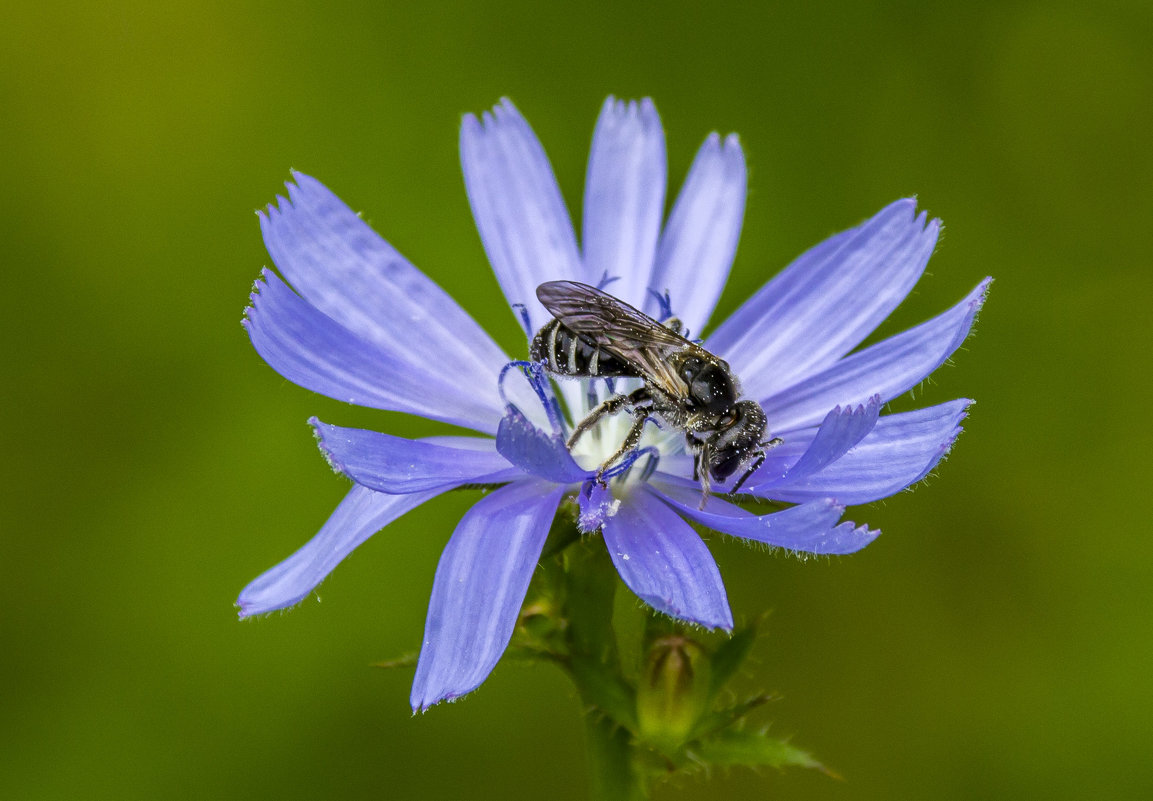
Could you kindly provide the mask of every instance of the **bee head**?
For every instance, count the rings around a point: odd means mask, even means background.
[[[746,400],[735,404],[726,416],[728,425],[719,431],[713,441],[709,456],[708,470],[712,478],[719,482],[723,482],[735,473],[739,467],[755,455],[764,451],[761,441],[767,426],[767,419],[763,410],[756,401]]]

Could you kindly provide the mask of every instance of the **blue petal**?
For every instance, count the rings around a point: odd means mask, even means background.
[[[887,497],[923,479],[949,450],[961,430],[960,425],[972,401],[961,399],[929,408],[881,417],[867,437],[845,455],[815,474],[787,478],[768,487],[760,486],[754,481],[748,491],[791,502],[802,502],[818,497],[833,497],[843,504],[861,504]]]
[[[763,469],[754,474],[748,485],[751,490],[755,485],[759,493],[777,497],[770,490],[781,482],[799,482],[841,458],[869,434],[877,424],[881,403],[880,396],[874,396],[867,404],[854,407],[834,407],[826,416],[806,449],[798,459],[788,467],[784,474],[777,478]]]
[[[237,601],[241,618],[285,608],[302,600],[353,550],[373,534],[415,507],[437,495],[439,491],[418,492],[405,495],[386,495],[355,485],[321,529],[307,544],[287,559],[254,580],[242,591]]]
[[[986,278],[957,306],[929,321],[847,357],[826,370],[761,402],[773,430],[784,432],[812,425],[824,417],[828,410],[837,404],[858,403],[875,394],[887,401],[917,385],[945,361],[964,341],[982,305],[991,279]]]
[[[293,173],[295,184],[288,184],[289,199],[279,198],[279,207],[270,207],[259,217],[267,248],[281,273],[310,304],[354,334],[419,369],[434,364],[464,384],[483,385],[508,360],[494,342],[448,294],[412,265],[322,184],[305,174]]]
[[[531,480],[509,485],[483,498],[464,515],[442,554],[434,580],[423,642],[411,696],[411,707],[417,712],[443,700],[455,698],[475,690],[487,677],[508,645],[522,604],[563,490],[559,487]]]
[[[482,383],[465,385],[430,365],[419,370],[390,352],[360,338],[299,297],[276,275],[266,269],[254,295],[245,324],[257,353],[282,376],[310,390],[348,403],[414,414],[493,434],[503,409],[496,387],[495,373]]]
[[[708,549],[695,531],[642,484],[621,501],[616,513],[605,519],[602,530],[606,546],[622,580],[642,600],[660,612],[710,628],[732,629],[733,623],[725,590],[716,564]]]
[[[383,493],[400,494],[433,490],[441,491],[464,484],[489,483],[506,483],[523,475],[522,471],[512,466],[496,452],[494,440],[477,440],[487,446],[487,450],[475,447],[459,448],[423,441],[409,440],[370,430],[345,428],[320,422],[314,417],[309,421],[315,428],[322,449],[334,469],[346,475],[358,484]]]
[[[659,294],[668,291],[675,312],[692,336],[697,336],[705,327],[726,282],[736,250],[743,221],[747,188],[747,174],[744,156],[736,135],[729,135],[722,146],[719,134],[712,133],[700,148],[671,213],[660,242],[650,287]],[[654,316],[659,316],[655,302],[650,297],[643,308]]]
[[[535,332],[551,317],[535,297],[536,286],[547,280],[569,279],[587,282],[594,279],[586,271],[579,256],[571,221],[547,158],[531,128],[507,98],[479,120],[471,114],[464,117],[459,145],[466,187],[476,224],[493,270],[510,304],[524,304]]]
[[[548,433],[536,427],[514,406],[510,406],[500,422],[496,438],[496,449],[500,455],[525,473],[553,482],[566,484],[583,481],[593,474],[584,470],[574,461],[562,435]]]
[[[796,551],[820,554],[847,554],[862,549],[881,533],[850,522],[837,524],[845,508],[830,499],[824,498],[770,514],[758,516],[716,497],[710,498],[704,511],[699,509],[700,492],[698,488],[680,481],[653,481],[653,486],[660,491],[663,500],[681,513],[703,526],[730,535]]]
[[[753,296],[708,339],[708,348],[725,357],[743,381],[745,391],[753,397],[767,397],[833,364],[870,334],[905,298],[923,272],[937,240],[939,221],[926,222],[926,214],[916,215],[915,200],[907,199],[891,204],[868,221],[803,254]]]
[[[594,133],[585,187],[582,243],[585,268],[593,276],[609,275],[617,278],[610,287],[613,294],[638,307],[645,302],[664,210],[667,168],[664,136],[659,117],[651,100],[625,102],[609,97],[604,104]]]

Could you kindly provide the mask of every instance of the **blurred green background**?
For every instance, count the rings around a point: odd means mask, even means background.
[[[1148,526],[1153,215],[1153,12],[1148,2],[622,4],[221,2],[16,3],[0,10],[0,149],[7,177],[0,193],[3,501],[0,511],[0,796],[7,798],[585,798],[581,709],[558,671],[505,661],[477,695],[413,719],[407,704],[411,673],[374,670],[370,663],[418,647],[436,558],[471,496],[461,492],[422,507],[358,550],[297,610],[241,624],[231,604],[242,585],[308,540],[348,487],[317,455],[306,417],[415,435],[432,427],[400,416],[354,409],[289,385],[257,358],[239,324],[252,281],[268,261],[253,212],[278,194],[291,167],[316,175],[453,294],[511,351],[524,343],[489,271],[471,219],[456,158],[459,117],[511,96],[544,142],[570,207],[577,213],[592,125],[605,95],[654,97],[667,128],[671,191],[709,130],[739,131],[750,165],[750,194],[742,243],[718,319],[806,247],[910,193],[947,225],[929,274],[881,333],[892,333],[946,309],[988,273],[998,278],[974,338],[917,396],[920,404],[966,395],[979,401],[952,458],[918,491],[850,512],[886,534],[855,557],[803,562],[713,540],[738,618],[773,609],[748,685],[781,692],[765,720],[844,774],[726,772],[660,787],[657,799],[772,797],[798,799],[1153,798],[1153,543]]]

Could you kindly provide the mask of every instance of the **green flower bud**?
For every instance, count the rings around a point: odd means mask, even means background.
[[[647,653],[644,674],[637,690],[637,711],[640,734],[645,741],[668,753],[675,752],[686,742],[708,705],[711,673],[710,655],[696,643],[681,635],[670,635],[654,640]]]

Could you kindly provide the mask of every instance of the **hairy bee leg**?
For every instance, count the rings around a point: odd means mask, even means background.
[[[636,447],[641,438],[645,424],[651,415],[651,410],[646,407],[639,407],[634,410],[634,422],[619,449],[597,469],[597,481],[603,484],[603,475],[611,466]]]
[[[568,448],[572,449],[583,434],[594,426],[603,417],[618,411],[629,403],[629,395],[617,395],[608,398],[587,414],[574,429],[566,444]]]
[[[585,402],[587,407],[591,410],[599,407],[598,396],[594,380],[590,380],[586,388]],[[594,440],[599,441],[600,429],[594,429],[593,434]]]
[[[692,481],[698,481],[701,467],[701,453],[706,443],[692,433],[686,432],[685,436],[687,448],[694,458],[693,465],[693,472]]]
[[[736,494],[745,481],[763,464],[766,458],[766,450],[775,447],[784,441],[780,438],[775,438],[762,444],[762,450],[758,451],[757,458],[736,483],[729,491],[729,494]]]
[[[638,404],[649,399],[648,391],[643,387],[627,395],[616,395],[605,400],[589,413],[576,427],[566,443],[567,447],[571,450],[582,435],[596,424],[605,415],[614,413],[627,406]]]
[[[709,442],[702,442],[701,448],[697,455],[697,459],[694,466],[694,473],[700,475],[694,475],[694,479],[698,479],[701,483],[702,489],[702,498],[698,508],[703,511],[710,493],[711,483],[711,477],[708,466],[710,461],[709,446]]]

